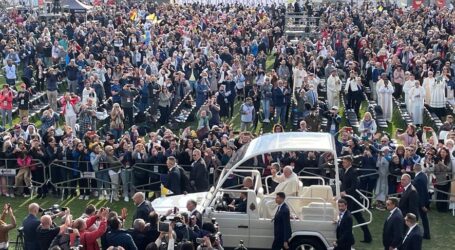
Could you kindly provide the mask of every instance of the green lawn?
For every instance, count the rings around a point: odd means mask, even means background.
[[[118,212],[124,207],[128,209],[128,218],[126,222],[127,227],[132,225],[131,218],[135,209],[132,200],[128,203],[122,201],[110,203],[107,201],[99,201],[95,199],[84,201],[74,198],[63,201],[52,198],[34,200],[23,198],[5,198],[1,197],[1,203],[10,202],[14,210],[19,226],[27,214],[27,206],[33,201],[39,203],[41,207],[46,208],[58,203],[61,206],[70,208],[74,217],[81,216],[86,205],[93,204],[98,208],[102,206],[108,207]],[[442,250],[452,249],[455,242],[455,228],[454,217],[449,213],[443,214],[432,210],[429,215],[432,239],[424,241],[423,249]],[[358,228],[354,229],[355,238],[357,242],[355,246],[355,250],[372,249],[376,250],[383,249],[382,244],[382,229],[384,220],[388,214],[384,212],[373,210],[373,221],[370,227],[371,232],[373,236],[373,244],[367,244],[359,243],[363,238],[362,231]],[[10,240],[13,241],[16,239],[17,231],[13,230],[10,234]]]

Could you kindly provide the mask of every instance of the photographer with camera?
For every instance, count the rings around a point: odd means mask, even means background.
[[[197,250],[221,250],[225,249],[221,246],[219,235],[218,237],[218,234],[212,235],[214,234],[209,234],[211,235],[205,236],[202,238],[197,238],[196,240],[199,245],[198,244]]]
[[[43,250],[47,250],[52,246],[58,245],[59,246],[69,243],[61,237],[55,238],[60,234],[68,233],[71,226],[71,219],[70,210],[66,209],[65,211],[62,211],[55,214],[56,210],[51,210],[49,211],[57,216],[65,216],[65,222],[61,226],[57,226],[53,221],[53,217],[56,217],[51,215],[45,211],[43,215],[40,220],[40,225],[36,229],[36,238],[39,245],[39,249]]]
[[[169,250],[173,250],[175,246],[175,233],[173,229],[174,229],[175,224],[173,221],[172,223],[168,223],[167,231],[162,230],[163,228],[162,226],[160,229],[160,234],[158,238],[156,239],[155,244],[158,248],[161,246],[162,246],[163,242],[167,242],[167,249]]]
[[[9,242],[8,241],[8,232],[16,227],[16,219],[14,215],[13,210],[10,204],[9,203],[4,205],[2,213],[0,219],[0,250],[4,250],[8,249]],[[10,219],[10,224],[7,224],[5,220],[7,215],[9,215]]]

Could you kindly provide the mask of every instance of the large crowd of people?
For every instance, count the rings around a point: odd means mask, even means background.
[[[106,207],[97,208],[94,204],[90,204],[84,209],[84,213],[79,216],[71,212],[70,208],[54,205],[48,209],[44,209],[37,203],[31,203],[28,207],[28,213],[19,229],[23,240],[23,250],[38,250],[51,249],[55,250],[66,249],[106,249],[110,250],[117,249],[127,250],[180,249],[215,249],[222,250],[221,241],[221,235],[218,231],[216,221],[203,223],[200,212],[196,210],[197,203],[193,200],[189,200],[187,204],[188,212],[170,211],[165,214],[159,214],[155,212],[150,203],[146,198],[144,193],[138,192],[133,195],[133,200],[136,207],[132,217],[132,226],[125,225],[125,221],[128,217],[128,211],[124,208],[118,212]],[[8,203],[3,206],[0,223],[0,242],[2,249],[8,249],[8,233],[18,225],[13,210],[17,209]]]
[[[224,166],[238,149],[255,137],[258,124],[274,124],[272,132],[279,133],[294,129],[303,132],[329,132],[336,138],[337,156],[351,156],[359,170],[361,181],[359,188],[367,193],[376,209],[387,209],[388,197],[403,192],[402,175],[414,179],[416,173],[423,172],[428,179],[428,186],[439,212],[455,209],[455,167],[453,118],[446,106],[454,104],[455,46],[452,9],[434,6],[400,8],[393,4],[378,2],[352,6],[330,3],[319,5],[308,3],[292,6],[268,4],[259,6],[196,3],[158,4],[125,0],[122,5],[101,5],[83,16],[72,12],[53,20],[42,21],[34,14],[13,10],[3,11],[0,17],[0,48],[5,84],[0,92],[0,106],[3,130],[0,167],[17,169],[16,176],[0,175],[1,196],[28,196],[36,189],[39,198],[52,193],[59,196],[77,196],[81,199],[97,198],[129,201],[133,193],[140,189],[159,192],[161,183],[174,194],[205,191],[216,181],[218,167]],[[316,152],[286,152],[258,157],[251,163],[267,176],[287,166],[297,175],[311,174],[334,178],[330,165],[333,155]],[[392,123],[394,99],[405,104],[413,123],[390,134],[381,131],[372,114],[367,112],[361,115],[361,104],[365,97],[376,103],[390,127]],[[288,41],[285,32],[287,11],[301,11],[318,19],[317,38]],[[183,101],[195,106],[194,117],[196,126],[179,130],[170,129],[172,121],[169,113]],[[43,91],[50,106],[40,115],[39,127],[29,121],[31,97]],[[360,128],[340,127],[342,102],[345,110],[355,112],[360,122]],[[425,126],[424,114],[426,108],[445,122],[440,128]],[[159,130],[145,131],[136,121],[135,113],[149,117],[149,122]],[[108,114],[108,133],[98,133],[103,112]],[[240,131],[235,131],[229,121],[237,115],[240,119]],[[95,172],[96,180],[78,177],[84,172]],[[18,108],[20,123],[13,124],[13,108]],[[299,120],[297,128],[292,127],[291,114]],[[59,165],[49,170],[47,165],[57,161]],[[179,166],[189,167],[187,176]],[[231,181],[233,186],[243,182],[239,179]],[[98,219],[107,217],[100,212]]]

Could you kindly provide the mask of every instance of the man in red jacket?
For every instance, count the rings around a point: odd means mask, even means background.
[[[80,218],[74,221],[73,225],[73,229],[77,229],[79,233],[80,237],[80,244],[83,245],[85,250],[99,250],[100,248],[98,244],[97,239],[101,237],[106,231],[107,227],[107,216],[109,212],[108,209],[101,208],[96,215],[90,217],[85,220]],[[97,230],[90,232],[86,229],[89,228],[98,220],[100,220],[100,224]]]

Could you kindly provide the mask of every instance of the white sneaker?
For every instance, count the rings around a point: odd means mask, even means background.
[[[8,193],[3,194],[6,196],[4,197],[10,197],[10,194]]]
[[[98,197],[99,196],[99,192],[98,191],[94,191],[94,195],[93,193],[94,197]]]
[[[27,198],[31,196],[28,194],[23,194],[23,197]]]
[[[84,199],[84,195],[80,195],[79,198],[79,200],[83,200]]]
[[[270,120],[268,119],[264,119],[263,122],[266,123],[270,123]]]
[[[113,200],[118,202],[119,200],[119,198],[117,197],[113,197]]]
[[[10,196],[8,197],[14,198],[15,197],[14,193],[12,193],[8,195]]]
[[[84,198],[84,200],[89,200],[89,195],[86,195]]]
[[[101,194],[98,199],[99,201],[100,199],[100,201],[105,199],[104,195],[102,194]]]
[[[129,197],[127,196],[125,196],[124,199],[125,202],[129,202]]]

